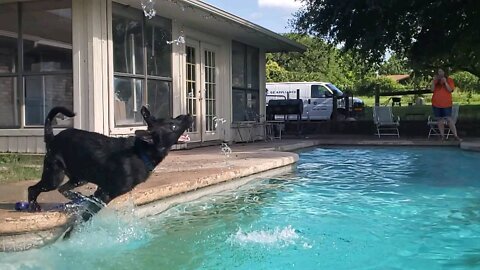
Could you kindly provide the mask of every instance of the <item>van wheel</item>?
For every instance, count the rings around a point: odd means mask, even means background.
[[[343,109],[339,109],[338,111],[337,109],[336,121],[344,121],[346,118],[346,114],[344,110]],[[330,118],[332,121],[333,119],[333,113]]]

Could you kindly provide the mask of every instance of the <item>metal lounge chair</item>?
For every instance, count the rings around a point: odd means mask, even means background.
[[[373,118],[375,126],[377,131],[375,135],[376,135],[380,138],[382,135],[387,136],[395,136],[400,137],[398,128],[400,124],[400,117],[395,117],[392,112],[392,108],[388,106],[375,106],[373,109]]]
[[[439,120],[434,117],[430,116],[428,118],[427,125],[429,128],[428,140],[432,136],[441,136],[440,132],[438,128],[438,122]],[[452,119],[454,123],[455,125],[456,123],[458,118],[459,110],[459,106],[458,104],[454,104],[452,108]],[[452,133],[450,129],[446,120],[442,119],[441,121],[444,121],[444,127],[445,125],[444,134],[447,140],[451,134],[452,136]]]

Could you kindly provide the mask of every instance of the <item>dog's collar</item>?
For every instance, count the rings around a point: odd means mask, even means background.
[[[153,171],[155,167],[152,162],[151,160],[146,154],[144,150],[144,142],[136,138],[135,143],[135,150],[137,154],[143,162],[147,169],[149,173]]]

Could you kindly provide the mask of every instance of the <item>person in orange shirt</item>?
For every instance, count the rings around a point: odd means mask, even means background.
[[[452,93],[455,88],[454,80],[447,76],[446,75],[443,69],[438,69],[437,75],[433,79],[431,88],[433,93],[432,102],[432,106],[434,115],[438,121],[438,127],[443,141],[444,139],[444,125],[446,121],[455,138],[459,141],[462,141],[458,136],[455,124],[452,118]]]

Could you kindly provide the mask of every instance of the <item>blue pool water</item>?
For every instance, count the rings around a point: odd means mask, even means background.
[[[480,154],[445,148],[320,148],[301,153],[297,170],[287,175],[250,184],[238,190],[210,196],[194,202],[179,205],[158,216],[137,220],[130,215],[134,208],[126,209],[125,213],[103,212],[94,218],[92,222],[80,227],[70,240],[58,242],[45,248],[18,253],[0,254],[0,269],[480,269],[480,179],[479,174]]]

